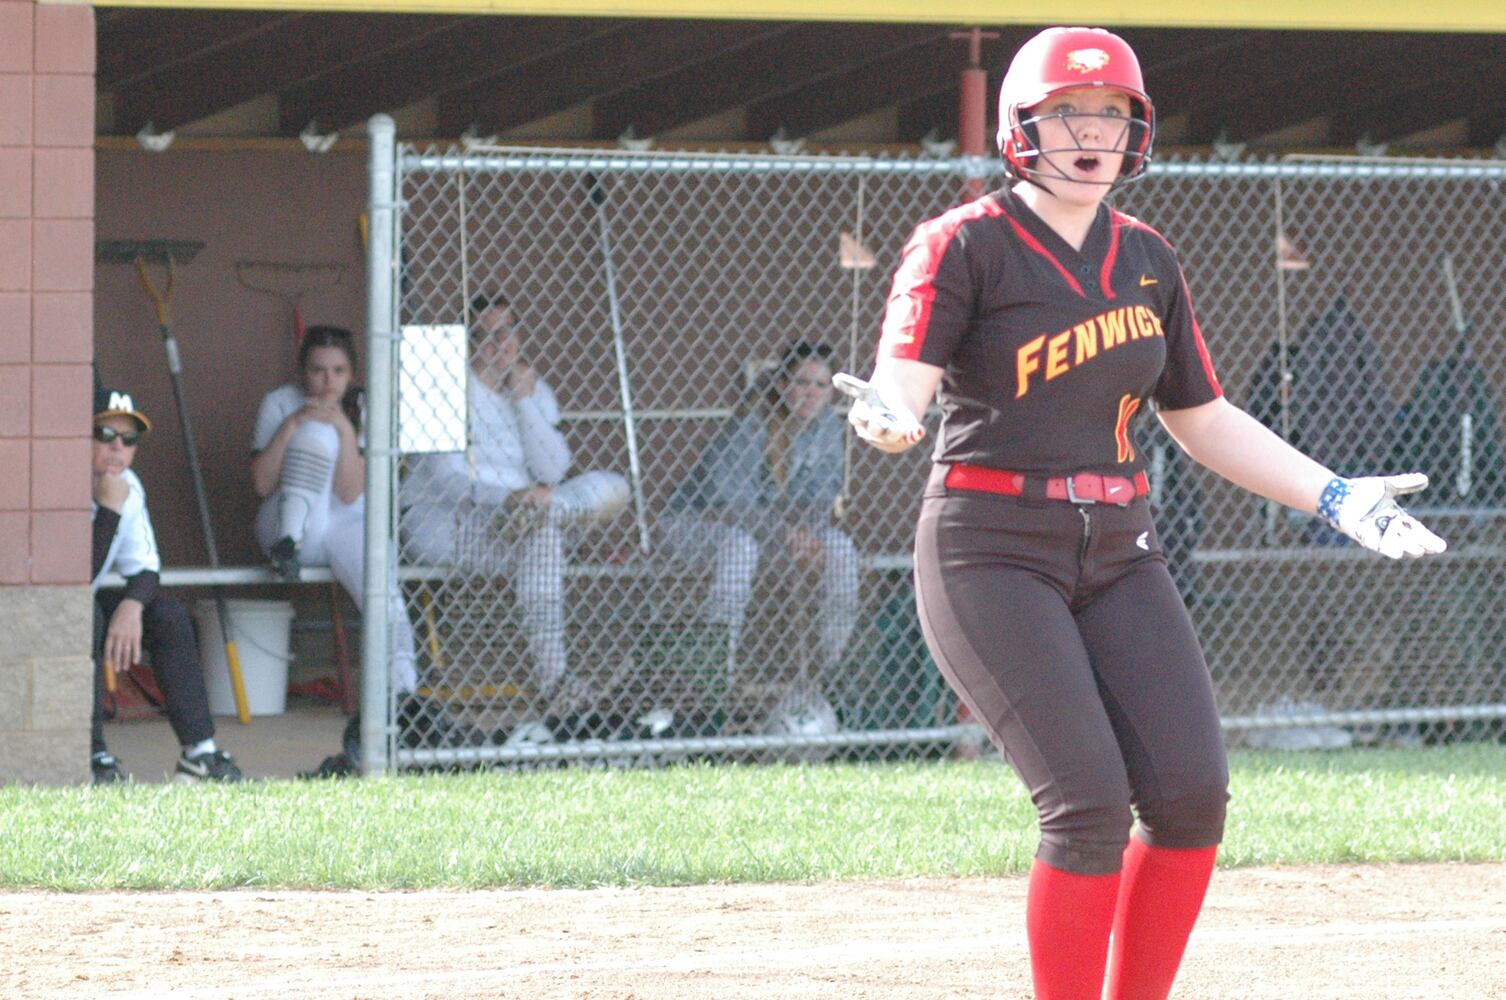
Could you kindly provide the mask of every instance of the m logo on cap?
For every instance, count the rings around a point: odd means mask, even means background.
[[[110,411],[135,412],[136,408],[131,396],[126,393],[111,391],[106,409]]]

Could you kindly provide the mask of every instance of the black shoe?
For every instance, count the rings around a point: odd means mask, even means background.
[[[328,779],[348,777],[357,773],[357,769],[349,756],[343,752],[326,757],[315,770],[298,773],[299,779]]]
[[[617,713],[607,713],[592,710],[570,714],[557,719],[546,719],[546,724],[561,740],[568,741],[599,740],[612,740],[617,738],[623,733],[625,720]]]
[[[94,785],[106,785],[118,783],[124,783],[127,779],[120,769],[118,761],[113,754],[104,751],[91,754],[90,763],[92,775],[92,781]]]
[[[190,757],[186,754],[180,756],[175,769],[173,779],[175,783],[220,782],[240,782],[244,776],[229,754],[221,750],[215,750]]]
[[[342,734],[342,751],[340,755],[347,759],[352,770],[360,770],[362,753],[360,712],[356,711],[348,720]]]
[[[297,544],[291,536],[283,536],[276,541],[270,551],[270,560],[273,571],[282,579],[289,582],[299,582],[301,570]]]
[[[488,745],[492,740],[491,735],[474,726],[451,719],[443,705],[415,694],[408,694],[398,703],[396,712],[399,741],[407,748],[476,747]]]

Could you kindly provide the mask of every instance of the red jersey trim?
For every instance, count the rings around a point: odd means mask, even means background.
[[[1022,242],[1029,248],[1044,258],[1053,265],[1074,291],[1081,297],[1086,298],[1085,292],[1079,283],[1065,266],[1052,254],[1019,222],[1007,213],[1003,213]]]
[[[1191,294],[1182,269],[1178,265],[1178,274],[1184,300],[1187,304],[1196,348],[1206,377],[1217,398],[1224,395],[1215,371],[1194,310],[1191,305]],[[1115,212],[1125,223],[1150,233],[1170,247],[1169,243],[1161,233],[1153,227],[1134,217],[1123,213]]]
[[[979,218],[1004,215],[1003,207],[986,195],[957,208],[919,227],[903,250],[901,264],[895,274],[881,330],[878,354],[909,360],[918,360],[928,329],[936,296],[935,279],[948,246],[965,223]]]
[[[1202,363],[1205,375],[1217,398],[1223,395],[1220,383],[1217,377],[1198,322],[1194,312],[1190,316],[1195,345]],[[1186,283],[1185,276],[1180,274],[1184,297],[1188,303],[1190,314],[1190,291]]]
[[[1111,211],[1111,219],[1110,224],[1111,232],[1109,246],[1100,273],[1100,287],[1106,299],[1111,300],[1116,298],[1112,285],[1112,273],[1117,257],[1119,246],[1122,220],[1129,218],[1116,211]]]

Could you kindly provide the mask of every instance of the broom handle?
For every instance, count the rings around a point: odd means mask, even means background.
[[[165,348],[174,396],[184,440],[184,446],[190,470],[195,499],[210,566],[216,568],[220,566],[196,442],[192,429],[183,385],[181,360],[176,339],[171,328],[169,306],[175,282],[175,265],[170,255],[168,261],[168,278],[164,291],[159,294],[152,284],[147,274],[144,261],[139,257],[135,262],[141,284],[151,299],[159,321],[159,329]]]
[[[210,566],[217,569],[220,565],[200,462],[183,386],[182,368],[176,339],[171,328],[169,307],[176,278],[174,257],[167,255],[167,280],[164,290],[159,294],[149,278],[143,258],[137,257],[135,264],[140,283],[152,302],[159,321],[159,329],[164,344],[174,396],[190,470],[195,499]],[[241,666],[224,599],[216,587],[214,596],[238,718],[242,724],[249,724],[250,716]]]

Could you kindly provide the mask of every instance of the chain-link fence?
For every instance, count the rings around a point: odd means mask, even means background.
[[[825,383],[834,368],[866,373],[897,253],[915,224],[1002,180],[982,161],[638,154],[597,151],[398,150],[393,243],[373,252],[392,278],[392,308],[393,380],[371,398],[396,414],[388,529],[419,668],[417,691],[392,690],[390,744],[396,764],[579,759],[625,763],[686,759],[789,759],[939,753],[975,737],[927,656],[914,616],[909,553],[927,455],[883,456],[854,442]],[[1231,735],[1272,746],[1499,736],[1506,707],[1499,601],[1506,523],[1496,402],[1503,374],[1493,347],[1506,310],[1502,279],[1502,166],[1366,162],[1164,163],[1115,201],[1163,231],[1181,251],[1209,346],[1229,397],[1344,474],[1421,467],[1436,484],[1414,507],[1451,542],[1445,557],[1398,566],[1342,543],[1313,520],[1277,510],[1189,465],[1150,418],[1137,427],[1170,560],[1202,638]]]

